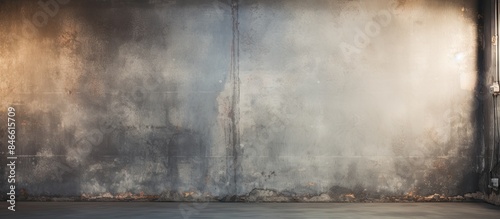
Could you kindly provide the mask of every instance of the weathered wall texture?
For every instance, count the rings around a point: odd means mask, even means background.
[[[388,197],[415,199],[437,193],[440,200],[477,190],[483,146],[478,140],[479,126],[477,118],[478,101],[475,97],[478,66],[477,1],[462,0],[352,1],[176,1],[74,1],[59,5],[59,12],[33,23],[33,16],[44,10],[33,1],[0,1],[0,112],[3,125],[8,105],[16,107],[18,123],[18,188],[22,188],[22,197],[54,196],[92,198],[132,198],[153,197],[162,200],[211,199],[224,197],[228,200],[282,200],[345,201],[378,199]],[[0,126],[0,153],[6,154],[6,126]],[[1,179],[7,178],[6,160],[2,158]],[[3,197],[7,189],[6,180],[1,180],[0,190]]]
[[[328,192],[336,196],[345,191],[366,195],[393,194],[443,194],[452,195],[473,191],[479,168],[477,161],[477,148],[474,142],[475,125],[472,113],[475,102],[473,95],[476,74],[476,13],[474,1],[400,1],[393,4],[389,1],[324,1],[320,2],[286,1],[270,4],[265,1],[245,2],[240,11],[240,96],[241,165],[243,169],[239,176],[238,191],[243,194],[255,188],[275,188],[297,194],[317,194]]]
[[[167,2],[152,4],[113,4],[109,1],[88,3],[74,2],[62,6],[57,15],[50,18],[47,25],[31,31],[21,21],[40,10],[34,2],[17,3],[9,2],[3,4],[1,16],[2,56],[2,109],[15,104],[18,112],[18,152],[21,158],[18,167],[19,186],[26,189],[30,195],[52,195],[73,196],[83,194],[99,194],[108,192],[112,194],[133,193],[158,194],[166,190],[185,191],[199,191],[212,195],[228,194],[226,138],[229,119],[226,112],[231,108],[229,82],[232,30],[231,8],[220,2]]]

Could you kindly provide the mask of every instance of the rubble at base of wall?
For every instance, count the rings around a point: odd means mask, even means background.
[[[352,203],[362,203],[405,202],[458,202],[482,200],[484,194],[480,193],[474,193],[466,194],[463,196],[448,196],[437,194],[426,196],[411,195],[395,196],[390,196],[382,195],[378,197],[356,197],[356,195],[351,193],[341,194],[329,194],[325,193],[313,196],[304,196],[289,194],[282,194],[272,190],[260,189],[253,189],[248,195],[239,197],[236,201],[245,202],[309,202],[313,203],[318,202],[329,202]]]
[[[500,205],[500,196],[494,194],[486,196],[479,192],[455,196],[447,196],[439,194],[435,194],[426,196],[412,195],[395,196],[381,195],[377,197],[372,197],[357,195],[350,193],[340,194],[326,193],[315,195],[298,195],[291,193],[281,193],[277,191],[268,189],[254,189],[249,193],[241,196],[229,195],[219,197],[197,192],[183,192],[169,191],[163,192],[159,195],[153,195],[125,193],[115,194],[108,193],[96,194],[83,194],[77,197],[31,196],[26,193],[18,197],[18,201],[148,201],[171,202],[284,202],[323,203],[375,203],[416,202],[451,202],[486,201],[493,204]]]
[[[484,199],[486,202],[496,205],[500,206],[500,195],[495,193],[491,193],[493,194],[487,195],[485,196]]]

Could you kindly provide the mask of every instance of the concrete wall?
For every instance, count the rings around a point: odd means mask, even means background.
[[[22,198],[49,196],[122,199],[197,200],[215,199],[257,201],[353,201],[398,199],[423,200],[425,196],[437,194],[436,200],[445,200],[477,190],[479,174],[483,169],[484,142],[480,140],[482,134],[478,100],[475,96],[478,71],[478,16],[477,1],[389,0],[365,1],[188,1],[71,1],[65,4],[57,3],[58,11],[48,15],[35,1],[0,1],[0,69],[1,118],[4,125],[8,106],[17,107],[17,185]],[[6,126],[0,126],[0,153],[6,156]],[[5,180],[0,180],[0,190],[4,197],[8,186]],[[6,160],[2,158],[2,179],[7,177]]]

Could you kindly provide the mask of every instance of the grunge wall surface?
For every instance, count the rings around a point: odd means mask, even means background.
[[[484,142],[481,138],[480,101],[478,97],[478,1],[456,0],[299,1],[295,0],[201,1],[114,1],[110,0],[72,1],[11,1],[0,1],[0,119],[6,125],[7,107],[12,106],[16,109],[17,192],[22,198],[65,197],[88,199],[148,198],[162,200],[194,200],[349,201],[399,197],[414,199],[438,193],[442,199],[477,191],[479,175],[483,169]],[[7,126],[2,124],[0,131],[1,180],[0,189],[2,198],[8,192],[7,143]]]

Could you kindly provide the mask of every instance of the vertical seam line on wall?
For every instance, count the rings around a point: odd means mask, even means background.
[[[239,72],[239,27],[238,0],[231,0],[232,26],[232,33],[231,60],[231,76],[233,85],[232,106],[231,120],[232,138],[232,146],[233,168],[233,195],[238,195],[237,186],[237,173],[240,166],[238,157],[239,133],[239,103],[240,95]]]

